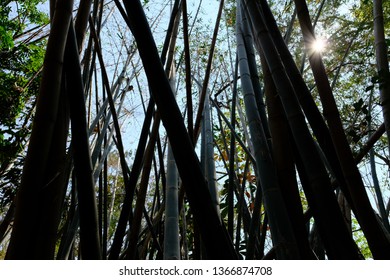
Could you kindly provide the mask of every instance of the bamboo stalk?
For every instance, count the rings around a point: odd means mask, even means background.
[[[305,172],[310,178],[310,185],[313,190],[314,198],[312,202],[314,215],[321,226],[324,242],[327,247],[327,251],[329,258],[336,258],[357,259],[360,257],[357,251],[356,245],[348,234],[346,227],[334,194],[330,186],[330,182],[323,164],[316,150],[312,137],[308,128],[296,97],[295,92],[290,80],[287,75],[276,48],[266,26],[262,13],[256,3],[252,0],[247,0],[243,2],[245,9],[251,20],[255,35],[264,52],[265,57],[281,99],[293,136],[300,154],[304,159]],[[330,223],[335,224],[333,228],[327,227]]]
[[[205,76],[203,80],[202,91],[200,95],[199,105],[194,128],[194,133],[193,137],[194,139],[194,143],[196,143],[196,139],[197,139],[200,132],[200,127],[201,119],[208,88],[208,84],[209,82],[214,51],[217,37],[222,13],[223,10],[224,0],[221,0],[220,3],[214,30],[211,44],[206,68]]]
[[[324,65],[322,61],[321,54],[314,53],[308,57],[313,73],[324,110],[323,112],[324,116],[327,121],[331,135],[336,151],[352,200],[355,214],[364,232],[373,255],[377,259],[386,259],[390,258],[390,240],[386,235],[376,218],[375,214],[370,203],[359,171],[355,163],[351,150],[347,141],[335,100],[326,73]],[[310,44],[315,41],[315,36],[305,0],[295,0],[299,19],[306,48],[310,50]]]
[[[250,159],[252,163],[252,164],[256,164],[254,157],[251,152],[247,147],[244,142],[233,128],[232,124],[230,122],[223,113],[219,107],[217,103],[213,98],[212,100],[211,100],[214,106],[214,108],[216,108],[218,113],[222,118],[231,131],[235,138],[239,143],[241,147],[246,153]],[[238,108],[238,103],[237,106]]]
[[[266,94],[269,122],[273,146],[273,156],[275,163],[275,167],[279,178],[280,186],[288,212],[291,221],[295,221],[292,225],[300,254],[302,259],[315,259],[308,242],[308,237],[303,216],[303,210],[297,182],[294,158],[291,145],[291,136],[288,125],[281,102],[277,94],[276,88],[273,81],[267,65],[264,65],[265,93]]]
[[[229,209],[228,216],[228,232],[233,240],[234,208],[234,199],[235,177],[234,165],[236,153],[235,146],[235,138],[234,133],[231,132],[229,162],[229,187],[227,200]],[[231,117],[230,121],[232,126],[232,131],[236,130],[235,129],[236,112],[237,92],[237,87],[238,65],[238,59],[236,56],[236,60],[234,72],[234,81],[232,94],[231,113]],[[240,228],[240,218],[237,222],[236,241],[236,251],[238,252],[240,235],[238,228]],[[240,208],[242,206],[243,194],[242,192],[239,202],[238,213],[239,213],[238,217],[241,218],[241,213]]]
[[[151,88],[151,92],[159,110],[164,125],[171,143],[180,176],[186,189],[187,196],[202,234],[203,241],[206,245],[208,256],[211,258],[237,258],[231,241],[226,234],[222,225],[219,220],[216,212],[212,207],[211,198],[208,192],[205,181],[199,166],[199,162],[195,153],[192,147],[191,141],[185,128],[184,123],[163,68],[143,10],[139,1],[124,1],[133,34],[137,42],[144,67]]]
[[[149,176],[151,169],[155,146],[157,139],[158,130],[160,125],[160,119],[157,112],[157,114],[154,121],[152,130],[149,141],[147,147],[145,151],[144,162],[144,167],[142,173],[141,180],[134,211],[134,217],[130,229],[129,244],[126,250],[126,254],[128,259],[137,259],[138,251],[137,247],[138,243],[138,239],[142,217],[142,210],[143,212],[149,181]]]
[[[153,114],[154,102],[153,98],[151,98],[148,107],[145,120],[143,126],[139,143],[137,149],[136,156],[134,161],[132,170],[130,174],[129,184],[126,188],[125,198],[124,201],[124,205],[121,211],[119,220],[115,234],[114,239],[109,258],[112,259],[117,259],[119,256],[125,231],[128,218],[132,219],[131,217],[132,215],[131,206],[133,199],[135,187],[138,180],[143,162],[142,159],[146,144],[148,130],[150,126],[151,120]],[[172,32],[173,25],[175,16],[171,15],[170,23],[168,29],[171,31],[167,33],[162,54],[161,55],[162,59],[165,60],[166,54],[168,51],[169,44]],[[127,15],[125,11],[119,1],[115,0],[115,3],[121,14],[123,18],[131,30],[131,24]],[[138,78],[137,83],[138,85]]]
[[[137,182],[142,169],[144,153],[153,114],[154,108],[154,103],[153,99],[150,99],[147,111],[143,125],[134,160],[132,168],[129,179],[129,185],[125,186],[125,194],[124,203],[122,208],[120,214],[109,256],[109,259],[118,259],[120,254],[121,249],[123,240],[125,233],[128,220],[130,215],[132,215],[132,210],[131,210],[134,193]]]
[[[75,31],[77,40],[77,44],[79,53],[81,52],[85,35],[86,27],[87,29],[88,19],[92,2],[92,0],[81,0],[79,5],[75,22]]]
[[[241,14],[240,8],[237,8],[237,49],[241,78],[241,84],[244,97],[245,109],[251,136],[252,145],[253,144],[257,170],[257,187],[255,205],[252,217],[251,227],[249,240],[247,246],[247,258],[251,260],[254,256],[254,242],[260,219],[260,209],[262,198],[264,199],[264,205],[269,217],[273,243],[277,249],[276,254],[279,259],[299,259],[299,254],[292,228],[281,193],[269,148],[266,135],[260,117],[252,84],[245,45],[242,32],[243,18]],[[236,6],[241,8],[240,0]]]
[[[0,243],[1,245],[8,234],[11,227],[11,223],[14,218],[15,208],[15,202],[13,201],[9,206],[8,210],[7,211],[0,224]]]
[[[260,3],[269,29],[284,65],[286,67],[286,71],[297,95],[300,104],[317,140],[325,154],[327,159],[331,165],[333,173],[334,173],[340,186],[349,202],[352,203],[349,193],[334,146],[333,145],[328,128],[304,80],[295,63],[291,54],[286,45],[278,28],[274,17],[266,1],[262,0]]]
[[[192,97],[191,74],[191,60],[189,40],[188,22],[187,1],[183,0],[182,2],[183,22],[183,32],[185,59],[185,71],[186,75],[185,80],[186,87],[187,109],[187,118],[188,122],[187,127],[189,135],[193,135],[193,106]]]
[[[71,26],[68,38],[67,51],[69,54],[67,62],[66,74],[68,85],[68,93],[69,97],[72,134],[73,153],[74,163],[74,171],[76,175],[80,218],[80,233],[81,253],[83,259],[102,259],[101,252],[97,208],[96,204],[92,165],[89,146],[89,136],[87,132],[86,113],[84,94],[84,90],[81,75],[81,70],[79,62],[77,44],[73,26]]]
[[[379,89],[383,115],[387,136],[390,140],[390,79],[388,55],[388,49],[386,41],[384,24],[383,5],[383,0],[373,0],[373,7],[374,29],[375,46],[376,56],[376,61],[378,74],[380,81],[380,85]],[[389,149],[390,153],[390,143],[388,143]]]
[[[47,254],[44,258],[49,258],[53,253],[46,251],[36,252],[34,239],[37,236],[33,232],[43,214],[39,212],[41,209],[35,206],[44,204],[42,193],[47,182],[47,176],[46,172],[51,149],[54,132],[56,128],[61,88],[61,82],[63,65],[63,61],[67,36],[72,15],[73,1],[58,1],[57,6],[53,13],[51,32],[49,36],[41,82],[35,117],[27,154],[23,170],[22,181],[17,196],[14,225],[8,249],[6,255],[6,259],[33,259],[35,254]],[[52,216],[53,220],[48,225],[56,227],[53,222],[56,218]],[[49,208],[51,214],[57,211]],[[53,207],[58,207],[58,205],[53,205]]]
[[[217,213],[220,219],[219,195],[218,194],[215,169],[214,154],[214,148],[213,133],[211,125],[211,116],[209,98],[206,98],[204,105],[205,107],[203,111],[204,116],[203,121],[202,128],[204,128],[204,133],[202,136],[204,140],[205,150],[205,168],[204,172],[206,180],[207,180],[208,188],[210,192],[213,204]]]
[[[179,178],[175,161],[171,146],[168,143],[167,162],[166,188],[165,195],[165,213],[164,236],[164,259],[169,259],[180,260],[180,248],[179,225],[178,181]],[[176,80],[175,75],[175,71],[174,64],[172,64],[170,75],[170,82],[172,90],[175,91]]]
[[[383,225],[390,234],[390,228],[388,216],[387,217],[383,198],[382,192],[380,188],[379,181],[376,168],[375,155],[374,150],[372,147],[369,152],[369,159],[372,179],[376,196],[378,209]],[[370,94],[368,107],[368,111],[371,116],[372,113],[372,107],[373,91],[371,91]],[[372,123],[370,118],[368,121],[368,131],[371,131],[371,127]],[[369,136],[371,136],[371,133],[369,133]]]

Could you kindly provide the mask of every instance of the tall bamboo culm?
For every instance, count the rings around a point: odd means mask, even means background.
[[[72,19],[73,1],[61,1],[57,2],[56,9],[52,11],[52,23],[46,51],[41,84],[36,107],[36,112],[21,181],[21,185],[17,194],[15,218],[9,247],[6,255],[6,259],[32,259],[37,258],[48,259],[53,258],[54,250],[53,236],[58,225],[56,225],[58,220],[60,201],[48,204],[45,193],[53,191],[49,196],[57,198],[61,195],[65,182],[59,177],[52,183],[58,185],[50,189],[44,187],[62,167],[64,163],[50,162],[53,149],[65,151],[66,132],[67,128],[62,127],[66,124],[63,108],[60,104],[60,99],[63,105],[65,100],[61,95],[61,82],[63,75],[63,65],[66,42],[70,24]],[[49,174],[53,166],[58,166],[54,173]],[[43,221],[39,218],[46,216],[49,212],[48,220]],[[50,236],[43,237],[44,232]]]
[[[242,2],[244,9],[251,21],[254,35],[257,42],[263,51],[266,62],[272,74],[272,77],[279,93],[288,122],[295,142],[303,162],[306,174],[310,177],[310,186],[313,196],[308,199],[314,215],[321,229],[322,238],[330,258],[339,259],[359,259],[360,257],[357,250],[357,246],[349,235],[339,208],[334,194],[332,190],[328,176],[322,161],[317,152],[313,139],[307,126],[292,85],[289,79],[273,41],[269,33],[262,14],[256,2],[251,0],[247,0]],[[335,226],[331,228],[327,227],[330,223]]]
[[[250,131],[251,139],[254,149],[254,153],[258,176],[258,184],[256,194],[256,198],[258,206],[263,196],[266,211],[269,216],[270,226],[274,245],[278,259],[299,259],[300,257],[291,225],[280,190],[270,151],[260,117],[253,88],[242,30],[241,3],[237,1],[237,18],[236,22],[237,26],[237,49],[242,88],[244,97],[245,109]],[[260,209],[255,207],[251,227],[257,228],[256,224],[258,225]],[[252,235],[257,235],[257,230],[252,233]],[[251,245],[252,249],[255,246]]]
[[[335,149],[341,166],[352,201],[352,206],[357,219],[360,224],[369,244],[372,254],[375,259],[390,259],[390,241],[382,226],[379,222],[370,203],[361,175],[356,165],[342,125],[339,113],[320,53],[312,53],[309,57],[310,64],[319,94],[323,108],[323,114],[327,122]],[[305,0],[294,0],[305,44],[307,50],[310,50],[312,44],[316,39]]]

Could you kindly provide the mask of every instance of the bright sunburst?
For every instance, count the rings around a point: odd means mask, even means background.
[[[326,40],[322,38],[318,38],[313,42],[312,47],[312,51],[316,53],[321,53],[325,51],[326,47]]]

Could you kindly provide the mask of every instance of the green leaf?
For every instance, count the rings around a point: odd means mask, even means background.
[[[0,48],[3,52],[4,50],[6,51],[13,48],[14,46],[14,44],[11,32],[6,30],[4,26],[0,26]]]

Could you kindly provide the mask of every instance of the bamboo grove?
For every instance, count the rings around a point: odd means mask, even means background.
[[[389,192],[388,180],[390,123],[388,41],[384,36],[389,29],[388,4],[381,1],[347,1],[352,12],[350,19],[342,19],[343,1],[319,1],[293,0],[284,2],[261,0],[211,1],[212,9],[202,13],[202,1],[79,0],[50,0],[48,34],[32,33],[31,37],[46,41],[44,63],[34,76],[40,85],[26,122],[31,129],[20,152],[1,163],[0,248],[5,259],[273,259],[390,259]],[[332,54],[312,49],[318,35],[333,20],[339,24],[330,27],[334,45],[341,44]],[[18,165],[22,173],[15,183],[7,182],[8,174]],[[211,15],[207,29],[202,15]]]

